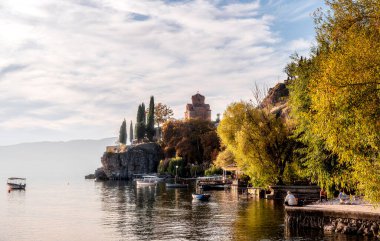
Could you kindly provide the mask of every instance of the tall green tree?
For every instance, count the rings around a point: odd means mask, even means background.
[[[144,103],[141,104],[141,105],[143,116],[142,114],[143,118],[143,122],[145,129],[146,127],[146,122],[147,124],[146,115],[146,108]]]
[[[155,135],[154,122],[155,124],[154,117],[154,98],[152,95],[150,98],[149,108],[147,116],[147,120],[146,131],[147,136],[150,141],[153,141],[154,133]]]
[[[145,126],[145,106],[143,102],[138,108],[136,122],[136,138],[138,142],[141,142],[145,136],[146,127]]]
[[[120,128],[119,135],[119,143],[124,144],[126,144],[127,136],[126,121],[125,119],[124,119]]]
[[[132,144],[134,136],[133,129],[133,124],[131,119],[130,124],[130,143]]]

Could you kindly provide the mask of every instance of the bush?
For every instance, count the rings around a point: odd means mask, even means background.
[[[169,173],[173,176],[177,175],[176,174],[176,168],[178,176],[185,176],[186,174],[186,172],[185,163],[183,159],[179,157],[175,157],[177,158],[170,158],[163,160],[161,160],[158,168],[158,172],[162,174],[165,173]],[[178,166],[178,169],[175,167]]]
[[[221,168],[214,165],[211,165],[210,168],[206,169],[205,172],[205,176],[220,175],[224,172],[223,171]]]

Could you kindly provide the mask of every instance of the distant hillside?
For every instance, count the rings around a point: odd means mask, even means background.
[[[78,140],[63,142],[41,142],[20,144],[8,146],[0,146],[0,177],[19,176],[42,179],[47,178],[82,178],[86,174],[93,173],[95,169],[101,165],[100,159],[107,145],[114,145],[116,138],[106,138],[99,140]]]

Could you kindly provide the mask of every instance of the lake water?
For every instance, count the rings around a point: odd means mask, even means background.
[[[193,189],[166,189],[164,184],[153,187],[136,188],[133,182],[112,181],[106,182],[95,182],[91,180],[63,181],[38,181],[28,180],[26,191],[13,191],[9,193],[5,184],[0,186],[0,241],[45,240],[140,240],[359,240],[354,237],[342,235],[329,235],[325,236],[320,232],[302,231],[296,234],[286,234],[283,222],[284,216],[282,203],[267,200],[251,199],[240,199],[233,192],[217,191],[209,192],[212,196],[209,202],[192,201],[191,193]]]

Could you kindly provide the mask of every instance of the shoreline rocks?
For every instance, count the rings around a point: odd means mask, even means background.
[[[162,152],[161,147],[156,143],[153,142],[149,143],[145,143],[136,145],[128,146],[126,150],[122,152],[105,152],[101,158],[102,167],[95,171],[95,176],[96,180],[109,180],[107,179],[116,180],[127,180],[132,178],[133,174],[150,173],[157,172],[157,168],[159,163],[162,158]]]
[[[89,174],[85,176],[85,179],[95,179],[95,174]]]

